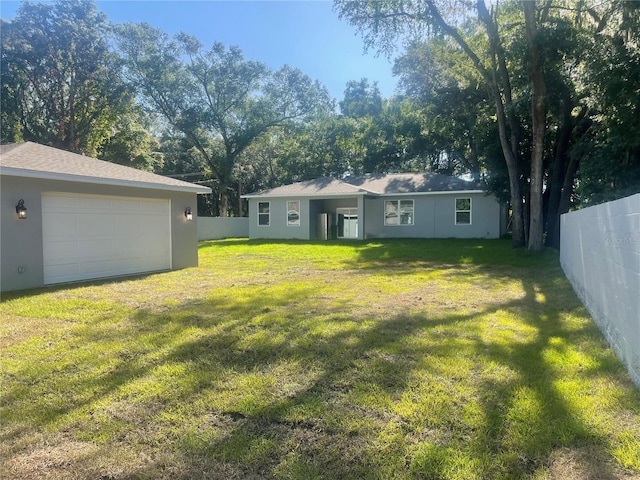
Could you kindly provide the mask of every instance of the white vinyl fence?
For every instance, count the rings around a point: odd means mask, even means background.
[[[613,349],[626,365],[634,382],[640,387],[640,193],[636,195],[562,215],[561,222],[561,236],[560,259],[563,270],[576,292]]]
[[[243,238],[249,236],[249,218],[245,217],[198,217],[197,220],[198,241],[228,238]]]

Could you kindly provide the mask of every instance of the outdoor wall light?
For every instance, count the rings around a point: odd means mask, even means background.
[[[16,212],[18,216],[18,219],[26,219],[27,217],[27,209],[24,205],[24,200],[22,199],[21,198],[16,206]]]
[[[184,214],[186,218],[186,220],[191,221],[193,218],[192,212],[190,207],[187,207],[185,210]]]

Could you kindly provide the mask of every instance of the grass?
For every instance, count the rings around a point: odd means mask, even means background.
[[[640,478],[640,395],[560,272],[556,252],[530,256],[502,241],[423,240],[313,243],[228,240],[200,244],[200,267],[149,276],[51,288],[4,295],[1,306],[2,402],[0,408],[0,477],[4,479],[230,479],[235,478],[322,479],[585,479]]]

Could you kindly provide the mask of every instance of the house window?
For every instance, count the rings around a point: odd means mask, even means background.
[[[385,225],[414,225],[414,200],[387,200],[385,203],[385,217],[384,221]]]
[[[287,226],[300,226],[300,201],[287,201]]]
[[[270,202],[258,202],[258,226],[270,226]]]
[[[455,225],[471,225],[471,198],[456,198],[455,201]]]

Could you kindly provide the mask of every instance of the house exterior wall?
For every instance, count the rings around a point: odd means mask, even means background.
[[[311,240],[316,239],[318,235],[316,223],[317,217],[320,213],[333,213],[335,222],[335,212],[337,208],[358,208],[359,219],[363,219],[364,203],[361,197],[351,196],[333,198],[277,197],[249,198],[249,238],[279,239],[296,239]],[[300,201],[300,226],[287,226],[287,201]],[[270,224],[266,226],[258,224],[258,202],[270,202]],[[359,237],[364,239],[364,233],[360,233]]]
[[[324,198],[266,197],[249,199],[250,218],[249,231],[249,238],[294,239],[317,239],[316,218],[319,213],[332,213],[334,221],[337,208],[358,208],[358,239],[371,238],[499,238],[502,232],[501,221],[503,209],[494,196],[481,193],[437,193],[376,197],[352,196]],[[414,200],[414,225],[384,225],[384,204],[385,200]],[[471,198],[471,225],[456,225],[455,219],[456,211],[455,205],[458,198]],[[287,226],[286,202],[292,200],[301,200],[301,217],[300,226]],[[270,225],[262,226],[258,225],[258,202],[270,202]]]
[[[501,233],[501,206],[493,196],[488,196],[483,193],[463,193],[416,194],[412,195],[392,196],[367,199],[365,203],[366,221],[366,229],[365,234],[367,238],[499,238]],[[396,225],[388,226],[384,224],[384,203],[388,200],[414,200],[414,225]],[[471,225],[456,225],[455,218],[456,211],[455,202],[457,198],[470,198],[472,203]]]
[[[249,237],[254,238],[277,239],[302,239],[307,240],[311,239],[312,222],[310,212],[309,200],[297,198],[267,198],[261,199],[249,198]],[[294,226],[287,225],[287,201],[300,200],[300,225]],[[269,212],[270,216],[269,225],[258,225],[258,202],[269,202],[270,208]]]
[[[48,180],[0,175],[0,195],[1,203],[0,226],[0,290],[5,291],[18,290],[43,286],[44,282],[43,254],[42,201],[42,193],[47,192],[59,192],[96,195],[170,199],[171,209],[171,257],[172,269],[180,269],[198,265],[197,239],[196,193],[93,184],[76,182]],[[20,199],[24,200],[27,211],[27,219],[18,220],[14,207]],[[194,219],[188,222],[183,214],[186,207],[191,207],[194,213]]]
[[[581,300],[613,349],[626,365],[635,383],[640,387],[640,193],[625,198],[561,215],[561,228],[560,262],[564,272]]]

